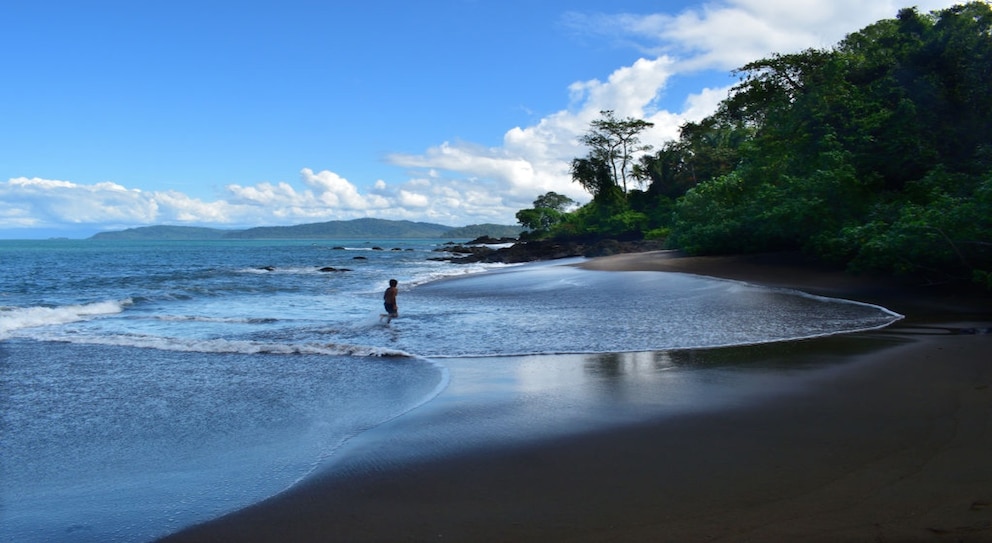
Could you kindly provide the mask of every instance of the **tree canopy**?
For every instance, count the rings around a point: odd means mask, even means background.
[[[714,114],[699,122],[684,124],[677,139],[650,155],[636,136],[651,123],[617,118],[607,110],[581,140],[591,150],[588,156],[572,162],[572,177],[593,195],[593,201],[563,218],[548,235],[588,234],[667,237],[669,246],[697,254],[800,250],[820,259],[846,264],[851,268],[909,275],[933,281],[973,279],[992,287],[992,20],[992,7],[978,1],[926,14],[910,7],[849,35],[833,48],[775,55],[749,63],[736,71],[740,81]],[[648,181],[647,191],[630,188],[630,180]]]
[[[519,223],[530,231],[541,233],[546,233],[554,226],[562,221],[568,208],[573,206],[577,203],[570,198],[552,191],[538,197],[534,202],[534,208],[525,209],[517,212],[516,217]]]
[[[589,148],[589,155],[585,158],[574,160],[572,166],[573,178],[595,195],[614,187],[621,189],[624,194],[628,192],[628,180],[632,178],[633,169],[637,153],[650,150],[652,146],[641,144],[638,134],[647,128],[652,127],[653,123],[630,117],[618,120],[612,110],[600,111],[602,118],[592,121],[590,130],[578,139]]]

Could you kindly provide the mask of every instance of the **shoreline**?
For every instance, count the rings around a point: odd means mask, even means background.
[[[172,535],[163,541],[589,541],[992,541],[992,392],[992,336],[975,332],[992,326],[987,301],[940,294],[907,298],[901,286],[764,257],[684,257],[663,251],[598,258],[578,264],[589,269],[671,271],[731,279],[881,305],[907,317],[885,330],[760,347],[735,347],[680,354],[686,358],[776,360],[782,364],[823,365],[792,386],[764,390],[735,404],[643,420],[623,419],[593,429],[513,442],[515,429],[498,427],[494,412],[476,413],[452,391],[381,430],[361,437],[320,473],[284,493],[240,511]],[[487,439],[455,448],[457,420],[497,427]],[[454,360],[453,383],[473,367]],[[572,407],[558,399],[547,404],[549,410]]]

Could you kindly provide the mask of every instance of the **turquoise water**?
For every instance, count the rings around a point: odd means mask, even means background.
[[[272,496],[307,475],[347,440],[430,401],[449,383],[445,358],[570,353],[633,352],[767,342],[882,327],[899,317],[881,308],[681,274],[586,271],[561,262],[511,266],[462,266],[434,260],[444,240],[121,242],[81,241],[0,241],[0,431],[0,541],[145,541]],[[379,322],[382,293],[391,277],[400,280],[400,317],[387,326]]]

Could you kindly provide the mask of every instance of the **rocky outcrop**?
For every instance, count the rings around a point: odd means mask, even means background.
[[[653,240],[621,241],[608,239],[590,242],[545,240],[518,242],[509,247],[495,249],[484,245],[452,245],[438,250],[450,253],[452,255],[433,259],[460,263],[518,263],[576,257],[594,257],[625,253],[664,249],[664,242]]]
[[[519,240],[516,238],[505,237],[501,238],[494,238],[490,236],[481,236],[469,242],[468,241],[468,245],[484,245],[486,244],[491,245],[513,243],[515,243]]]

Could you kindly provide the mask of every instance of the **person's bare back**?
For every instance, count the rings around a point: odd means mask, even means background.
[[[389,286],[384,293],[383,297],[384,301],[385,314],[381,315],[381,318],[387,318],[386,322],[389,323],[394,318],[398,317],[397,295],[398,293],[398,281],[392,278],[389,282]]]

